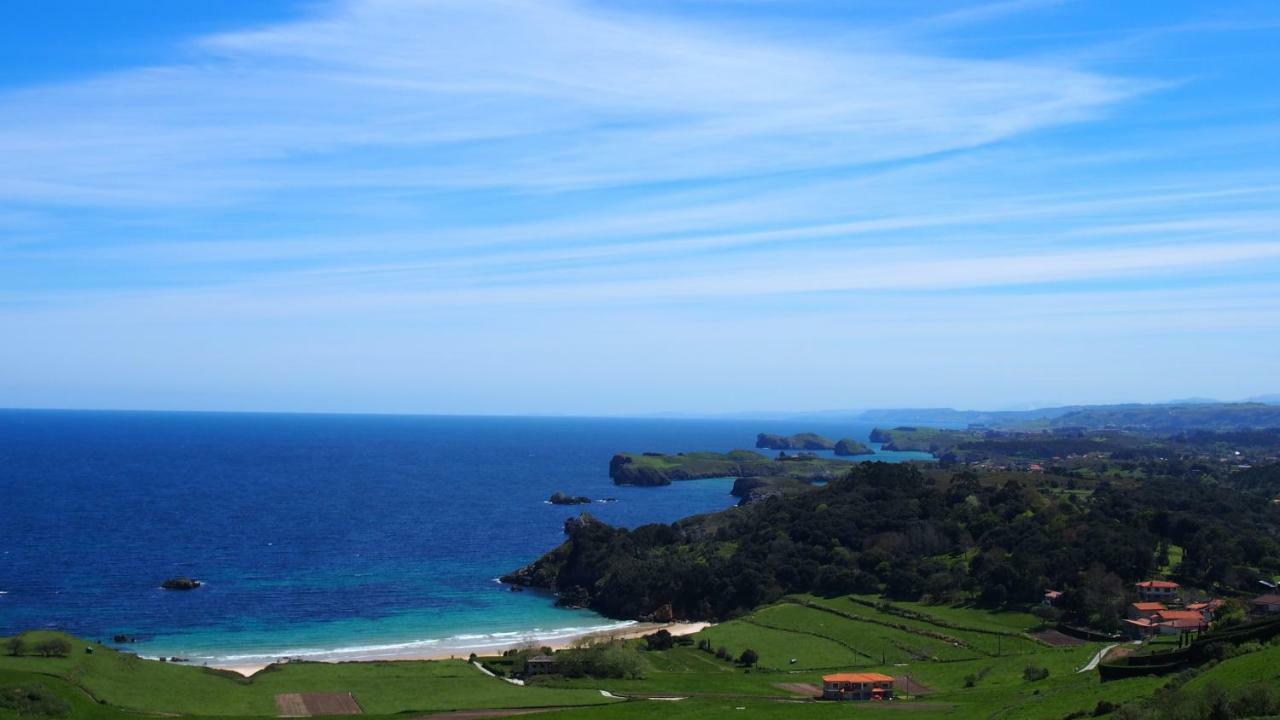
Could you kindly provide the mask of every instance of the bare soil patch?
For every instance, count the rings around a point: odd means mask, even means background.
[[[276,695],[276,703],[281,717],[300,717],[334,715],[359,715],[363,711],[350,693],[287,693]]]
[[[774,686],[785,691],[808,697],[816,697],[821,694],[821,690],[815,684],[801,683],[775,683]]]
[[[904,694],[912,696],[920,696],[929,694],[935,692],[933,689],[917,681],[911,675],[902,675],[894,678],[894,687],[895,693]]]
[[[1065,634],[1057,630],[1049,629],[1035,634],[1034,637],[1050,645],[1059,647],[1076,646],[1083,645],[1086,641]]]

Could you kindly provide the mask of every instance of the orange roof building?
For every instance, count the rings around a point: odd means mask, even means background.
[[[1167,608],[1163,603],[1157,602],[1137,602],[1129,604],[1126,614],[1127,619],[1145,619],[1161,611],[1167,610]]]
[[[1160,620],[1165,621],[1179,620],[1204,621],[1204,614],[1202,611],[1190,610],[1163,610],[1156,613]]]
[[[832,700],[889,700],[893,698],[894,678],[880,673],[837,673],[823,676],[823,699]]]
[[[837,673],[823,676],[824,683],[893,683],[894,677],[878,673]]]

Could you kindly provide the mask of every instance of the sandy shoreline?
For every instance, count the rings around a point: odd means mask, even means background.
[[[699,622],[678,622],[674,623],[639,623],[622,628],[584,633],[580,635],[535,643],[540,647],[549,647],[556,650],[569,648],[585,638],[606,638],[627,639],[649,634],[665,628],[673,635],[689,635],[708,627],[711,623]],[[526,640],[514,640],[506,645],[488,645],[473,647],[454,647],[433,652],[408,652],[402,655],[380,655],[364,658],[358,656],[336,660],[311,660],[315,662],[376,662],[421,660],[467,659],[472,653],[479,655],[497,655],[508,649],[523,647],[531,643]],[[208,667],[232,671],[248,677],[274,663],[254,663],[250,664],[210,664]]]

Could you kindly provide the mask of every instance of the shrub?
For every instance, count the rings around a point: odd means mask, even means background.
[[[604,641],[573,649],[560,651],[556,654],[557,662],[557,673],[567,677],[576,678],[585,676],[616,679],[627,678],[634,679],[642,677],[643,662],[640,657],[640,651],[632,645],[614,641]]]
[[[28,686],[15,686],[0,688],[0,709],[13,710],[18,717],[31,716],[58,717],[66,716],[70,709],[66,701],[48,691],[43,685],[36,684]]]
[[[15,636],[6,640],[5,645],[9,655],[16,657],[22,655],[25,650],[26,644],[24,639],[20,636]]]
[[[1050,673],[1047,668],[1032,666],[1027,666],[1023,673],[1024,680],[1030,682],[1039,681],[1048,678]]]
[[[1107,700],[1099,700],[1092,713],[1095,718],[1115,712],[1120,707],[1117,705]]]
[[[1280,693],[1273,687],[1264,683],[1257,683],[1245,687],[1237,691],[1230,700],[1230,709],[1237,718],[1257,717],[1280,714]]]
[[[757,652],[748,648],[742,652],[738,660],[738,663],[746,667],[753,667],[759,660],[759,656]]]
[[[716,649],[715,656],[720,659],[729,660],[731,656],[727,648],[723,646],[721,646]]]

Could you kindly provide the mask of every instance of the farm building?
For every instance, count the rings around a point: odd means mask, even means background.
[[[557,662],[555,658],[549,655],[541,654],[533,657],[529,658],[526,664],[526,674],[531,676],[535,675],[554,674],[557,669]]]
[[[829,700],[888,700],[893,698],[894,686],[894,677],[876,673],[837,673],[823,677],[823,685],[822,698]]]

